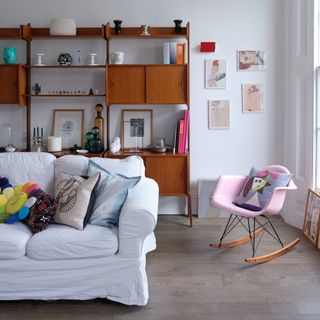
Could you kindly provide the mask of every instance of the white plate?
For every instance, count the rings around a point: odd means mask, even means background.
[[[77,153],[82,154],[88,153],[88,150],[82,149],[78,150],[76,150]]]

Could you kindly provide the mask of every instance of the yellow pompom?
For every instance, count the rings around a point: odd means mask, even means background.
[[[13,196],[8,202],[6,206],[6,213],[9,215],[17,213],[23,206],[26,201],[27,201],[28,197],[27,193],[21,192],[20,193]]]
[[[5,195],[1,194],[0,195],[0,208],[5,207],[8,201],[7,197]]]
[[[11,187],[7,187],[9,188],[5,188],[2,192],[3,195],[7,197],[8,201],[9,200],[14,196],[14,189]]]
[[[22,192],[23,186],[25,185],[18,185],[14,187],[14,193],[16,194],[20,194],[18,193]]]

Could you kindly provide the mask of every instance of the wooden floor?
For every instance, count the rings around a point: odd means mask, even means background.
[[[251,248],[249,244],[236,248],[219,250],[209,248],[207,243],[218,239],[224,226],[225,219],[195,219],[193,229],[187,226],[188,218],[176,216],[160,216],[156,232],[158,250],[148,255],[147,268],[149,279],[150,300],[146,307],[130,307],[100,299],[91,301],[70,301],[50,302],[32,301],[0,302],[0,320],[73,319],[81,320],[100,319],[125,319],[144,320],[151,319],[190,320],[198,319],[237,320],[320,320],[320,251],[315,250],[308,241],[304,239],[300,231],[288,226],[279,218],[273,220],[285,244],[300,235],[302,240],[298,247],[284,256],[269,263],[258,265],[249,265],[244,262],[244,258],[249,257]],[[261,253],[270,252],[278,247],[274,240],[266,235],[261,244]],[[242,235],[241,231],[236,231],[234,237]]]

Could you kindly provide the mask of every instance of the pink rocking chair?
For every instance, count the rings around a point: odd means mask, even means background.
[[[293,190],[297,188],[292,179],[286,187],[281,187],[275,188],[265,207],[259,211],[252,211],[238,206],[233,203],[235,199],[239,194],[247,177],[245,176],[237,176],[223,175],[219,177],[216,188],[211,199],[211,205],[226,212],[230,213],[229,219],[218,244],[213,243],[209,245],[212,248],[228,248],[241,245],[250,241],[252,248],[252,257],[244,260],[248,263],[263,263],[274,259],[286,253],[298,244],[300,240],[299,237],[284,247],[284,245],[270,220],[269,216],[278,214],[283,206],[287,190]],[[282,248],[269,254],[257,257],[255,255],[257,249],[264,232],[266,232],[273,238],[279,242]],[[248,235],[240,239],[223,243],[224,238],[240,223],[248,231]],[[290,173],[288,169],[282,166],[276,165],[265,167],[265,170],[270,170],[282,173]],[[255,239],[261,234],[260,240]],[[269,224],[270,228],[266,229]],[[263,221],[260,217],[264,219]]]

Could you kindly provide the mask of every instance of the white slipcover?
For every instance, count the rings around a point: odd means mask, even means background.
[[[55,224],[51,224],[42,232],[36,234],[28,241],[27,248],[27,254],[29,258],[39,260],[69,259],[84,258],[92,258],[107,257],[115,254],[118,250],[118,232],[117,228],[109,228],[88,224],[82,231],[69,226]]]
[[[121,210],[118,233],[114,228],[117,240],[117,253],[103,257],[98,257],[105,246],[107,250],[115,251],[115,243],[109,239],[113,243],[108,249],[109,243],[91,249],[98,250],[89,257],[88,242],[81,258],[77,258],[81,250],[71,253],[66,251],[75,249],[67,245],[64,251],[60,242],[53,239],[55,235],[59,238],[58,233],[54,235],[55,226],[51,226],[46,230],[25,241],[27,245],[27,255],[20,256],[25,253],[26,246],[22,244],[18,259],[13,260],[9,258],[0,261],[0,274],[6,275],[0,278],[0,300],[37,299],[82,299],[105,298],[130,305],[145,305],[149,298],[147,277],[145,268],[146,260],[146,253],[155,249],[156,245],[153,232],[157,219],[159,189],[155,181],[147,178],[142,178],[138,184],[133,188]],[[86,165],[88,159],[80,156],[67,156],[56,160],[52,155],[44,153],[18,153],[8,154],[0,153],[0,174],[8,177],[15,185],[30,180],[38,182],[45,191],[51,191],[54,177],[54,166],[56,162],[56,170],[60,170],[70,174],[79,174],[79,167],[86,174]],[[143,160],[139,157],[131,157],[124,160],[112,159],[99,159],[99,166],[103,161],[103,166],[112,173],[131,173],[144,176]],[[18,231],[3,233],[0,228],[0,244],[8,239],[9,235],[14,238],[18,236]],[[42,241],[48,244],[47,251],[54,251],[49,254],[45,252]],[[38,259],[49,259],[50,255],[56,255],[55,259],[45,260]],[[71,239],[72,235],[65,234],[64,239]],[[58,255],[65,257],[59,260]],[[57,241],[55,249],[53,241]],[[27,233],[26,237],[32,236]],[[116,238],[114,233],[111,237]],[[88,235],[88,240],[92,235]]]

